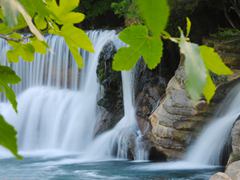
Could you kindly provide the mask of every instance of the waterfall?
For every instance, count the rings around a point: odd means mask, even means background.
[[[122,76],[124,100],[124,117],[113,129],[101,135],[94,140],[94,129],[97,122],[97,96],[100,86],[97,81],[97,76],[96,72],[99,56],[104,46],[111,40],[118,49],[124,44],[118,40],[115,31],[89,31],[88,34],[95,48],[95,53],[91,54],[82,50],[80,51],[85,61],[85,65],[83,69],[79,70],[63,38],[56,36],[47,36],[46,39],[50,47],[50,51],[45,55],[36,54],[34,62],[28,63],[21,60],[16,64],[8,63],[5,54],[9,48],[6,42],[1,39],[0,46],[1,64],[11,66],[20,77],[22,77],[22,82],[18,85],[12,87],[18,96],[18,114],[16,114],[8,103],[0,103],[0,112],[10,123],[14,125],[18,132],[18,144],[21,152],[55,152],[59,151],[65,153],[84,153],[84,157],[91,156],[91,160],[106,158],[112,158],[114,157],[127,159],[129,154],[129,146],[136,144],[138,148],[134,150],[136,159],[146,159],[148,151],[144,151],[137,125],[133,100],[133,80],[130,72],[122,72]],[[95,153],[99,156],[94,158]]]
[[[119,158],[127,159],[129,155],[129,146],[133,145],[137,136],[138,129],[135,115],[135,111],[133,101],[133,81],[131,72],[125,70],[122,74],[123,93],[124,107],[124,117],[118,122],[114,128],[104,133],[97,138],[88,148],[87,153],[85,157],[87,159],[96,159],[100,160],[113,157],[115,156]],[[145,153],[141,153],[138,151],[145,151],[141,148],[138,148],[133,154],[136,160],[142,160],[146,159]],[[143,154],[142,157],[138,155]]]
[[[15,126],[18,132],[19,145],[20,151],[31,151],[53,149],[75,152],[83,151],[86,146],[93,140],[94,135],[94,131],[97,115],[97,95],[99,88],[97,81],[96,69],[99,55],[104,45],[109,41],[115,41],[116,37],[115,31],[90,31],[88,34],[95,48],[95,53],[92,54],[82,51],[82,55],[85,60],[85,64],[84,69],[78,70],[77,66],[66,45],[63,38],[56,36],[48,36],[47,40],[50,46],[50,51],[45,55],[35,54],[35,61],[31,63],[27,63],[21,60],[18,64],[11,64],[7,63],[5,55],[8,48],[5,41],[0,41],[1,51],[1,63],[7,65],[11,66],[22,79],[22,83],[13,87],[18,96],[18,107],[19,113],[15,114],[9,104],[1,103],[1,112],[7,120]]]
[[[231,90],[216,113],[211,123],[205,128],[196,141],[186,154],[185,160],[191,162],[202,164],[215,165],[219,165],[222,152],[225,145],[229,137],[233,125],[240,114],[239,103],[240,105],[240,84]]]

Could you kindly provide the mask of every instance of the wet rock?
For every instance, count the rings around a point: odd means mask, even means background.
[[[240,156],[240,121],[237,121],[234,126],[233,130],[232,131],[232,144],[233,154],[239,154]]]
[[[227,174],[220,172],[217,173],[212,176],[211,176],[210,180],[232,180]]]
[[[158,102],[162,95],[164,94],[166,86],[166,80],[163,76],[162,78],[161,69],[162,69],[160,65],[154,70],[149,70],[142,60],[140,60],[137,65],[135,72],[135,93],[136,101],[135,99],[136,111],[136,115],[138,123],[139,126],[142,133],[143,134],[148,131],[148,130],[150,126],[149,122],[147,120],[152,111],[153,111],[158,104]]]
[[[123,103],[122,84],[121,73],[112,70],[112,63],[113,57],[116,52],[116,49],[113,43],[114,42],[108,42],[104,47],[100,55],[99,63],[97,69],[97,76],[99,81],[101,85],[101,92],[100,97],[98,101],[98,105],[100,106],[101,112],[97,125],[95,128],[95,133],[96,135],[100,134],[105,131],[110,129],[122,118],[124,113],[123,110]]]

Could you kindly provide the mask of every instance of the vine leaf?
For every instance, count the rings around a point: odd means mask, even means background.
[[[9,40],[9,43],[12,47],[12,49],[7,52],[7,57],[10,62],[15,62],[15,63],[19,61],[19,57],[22,57],[25,61],[30,62],[34,60],[34,56],[35,50],[34,46],[30,43],[24,43],[10,42]]]
[[[216,89],[216,87],[209,73],[207,73],[207,81],[203,91],[203,93],[208,103],[209,103],[213,96],[214,96]]]
[[[233,73],[223,62],[221,58],[218,54],[213,48],[207,46],[201,45],[200,48],[201,55],[207,68],[208,69],[214,73],[218,75],[231,75]]]
[[[219,53],[215,52],[213,48],[206,46],[202,45],[201,47],[200,45],[200,52],[206,67],[208,70],[218,75],[230,75],[233,73],[223,62],[221,58],[218,54]],[[216,89],[216,87],[209,73],[207,73],[207,82],[204,88],[204,89],[203,93],[208,103],[209,103],[213,96],[214,96]]]
[[[121,48],[120,48],[116,54],[115,53],[113,64],[113,69],[116,70],[120,70],[118,71],[125,70],[130,70],[137,62],[140,56],[139,52],[135,51],[131,48],[125,47]]]
[[[77,63],[79,68],[81,68],[83,65],[83,59],[78,50],[80,48],[81,48],[90,52],[94,52],[94,48],[89,38],[86,33],[82,30],[78,28],[77,28],[71,24],[67,24],[63,26],[60,32],[57,34],[63,36],[74,58]]]
[[[59,2],[59,6],[55,0],[49,0],[47,3],[47,5],[48,9],[52,10],[57,18],[57,23],[63,25],[61,24],[68,23],[72,24],[77,23],[79,23],[83,21],[85,17],[85,15],[81,13],[75,12],[71,12],[76,8],[77,8],[80,1],[78,0],[70,0],[72,1],[66,0],[60,0]]]
[[[190,19],[187,17],[186,19],[187,23],[186,30],[186,36],[187,38],[190,34],[191,30],[191,25],[192,27]]]
[[[10,86],[8,85],[11,84],[16,84],[20,82],[21,80],[12,69],[6,66],[0,66],[0,90],[5,92],[5,94],[8,99],[12,105],[12,106],[17,113],[17,105],[16,96],[14,92]]]
[[[17,133],[15,129],[9,124],[4,120],[3,116],[0,115],[0,144],[7,149],[18,159],[23,159],[21,158],[23,157],[18,154],[17,139],[16,137]]]
[[[140,25],[134,25],[136,26],[131,26],[122,31],[119,35],[119,38],[124,42],[128,44],[130,46],[126,47],[120,48],[118,52],[115,55],[113,63],[113,69],[118,70],[130,70],[136,63],[140,57],[141,56],[142,56],[144,60],[148,67],[148,68],[152,69],[154,68],[160,63],[162,55],[163,48],[163,44],[161,39],[157,37],[152,37],[148,35],[148,30],[146,26]]]
[[[190,96],[194,101],[199,100],[206,84],[206,78],[207,70],[200,54],[200,49],[198,45],[193,43],[187,42],[185,37],[184,37],[182,32],[182,35],[180,39],[179,45],[181,53],[185,56],[184,66],[186,77],[186,88]]]
[[[168,20],[170,13],[170,9],[168,5],[167,0],[137,0],[137,2],[140,12],[148,27],[150,29],[154,36],[160,36],[161,32],[165,29],[168,22]]]
[[[4,15],[6,21],[10,27],[17,25],[18,21],[18,19],[17,17],[19,12],[22,15],[30,30],[39,40],[43,41],[44,39],[43,35],[41,33],[34,25],[31,17],[19,1],[15,0],[0,0],[0,4],[3,9]]]

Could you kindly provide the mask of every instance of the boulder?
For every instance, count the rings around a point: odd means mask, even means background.
[[[211,176],[210,180],[232,180],[227,174],[220,172],[217,173],[212,176]]]
[[[159,105],[156,109],[151,115],[149,119],[151,129],[148,134],[149,138],[153,145],[159,151],[165,155],[169,159],[175,159],[180,158],[185,151],[186,147],[190,144],[195,134],[195,130],[200,128],[204,121],[202,112],[205,112],[207,106],[206,102],[202,100],[197,103],[193,103],[186,92],[184,82],[185,78],[184,69],[182,65],[180,65],[176,72],[174,77],[169,81],[164,98],[162,98]]]
[[[235,124],[233,128],[231,133],[232,141],[231,140],[232,146],[232,152],[228,163],[230,164],[231,163],[235,161],[236,161],[240,160],[240,121],[238,120]]]
[[[227,166],[225,173],[233,179],[231,180],[239,180],[240,178],[240,161],[236,161],[232,163]]]

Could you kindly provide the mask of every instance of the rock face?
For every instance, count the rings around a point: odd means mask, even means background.
[[[149,127],[149,123],[147,120],[153,110],[157,105],[159,100],[164,93],[165,93],[166,85],[166,79],[161,76],[161,67],[159,66],[153,71],[149,70],[146,66],[142,60],[137,64],[137,65],[135,73],[135,93],[136,98],[135,102],[136,108],[136,114],[139,127],[143,135],[147,131]]]
[[[232,151],[229,161],[229,163],[233,163],[232,162],[240,160],[240,121],[238,120],[235,124],[232,130],[231,136],[232,138]]]
[[[220,172],[219,172],[215,174],[209,179],[212,180],[232,180],[227,174]]]
[[[122,84],[121,73],[112,70],[112,63],[113,57],[116,52],[116,48],[112,42],[108,42],[104,47],[100,55],[99,63],[97,69],[97,73],[98,79],[101,85],[101,90],[100,98],[98,102],[98,104],[101,109],[101,113],[99,117],[99,122],[97,123],[97,127],[95,127],[95,133],[96,135],[100,134],[105,131],[110,129],[122,118],[124,113],[123,110],[123,105]]]
[[[237,162],[232,163],[229,165],[228,166],[225,172],[226,174],[232,178],[232,180],[239,180],[240,178],[240,161],[235,161]]]
[[[151,129],[149,132],[149,138],[155,148],[162,153],[169,159],[173,159],[180,158],[187,146],[192,140],[193,135],[194,137],[195,130],[203,124],[203,119],[200,115],[203,111],[206,106],[205,101],[201,101],[197,104],[195,106],[188,96],[184,88],[184,81],[185,79],[183,66],[180,65],[176,72],[175,76],[170,80],[167,87],[165,96],[163,97],[158,107],[152,114],[149,119],[150,121]]]

